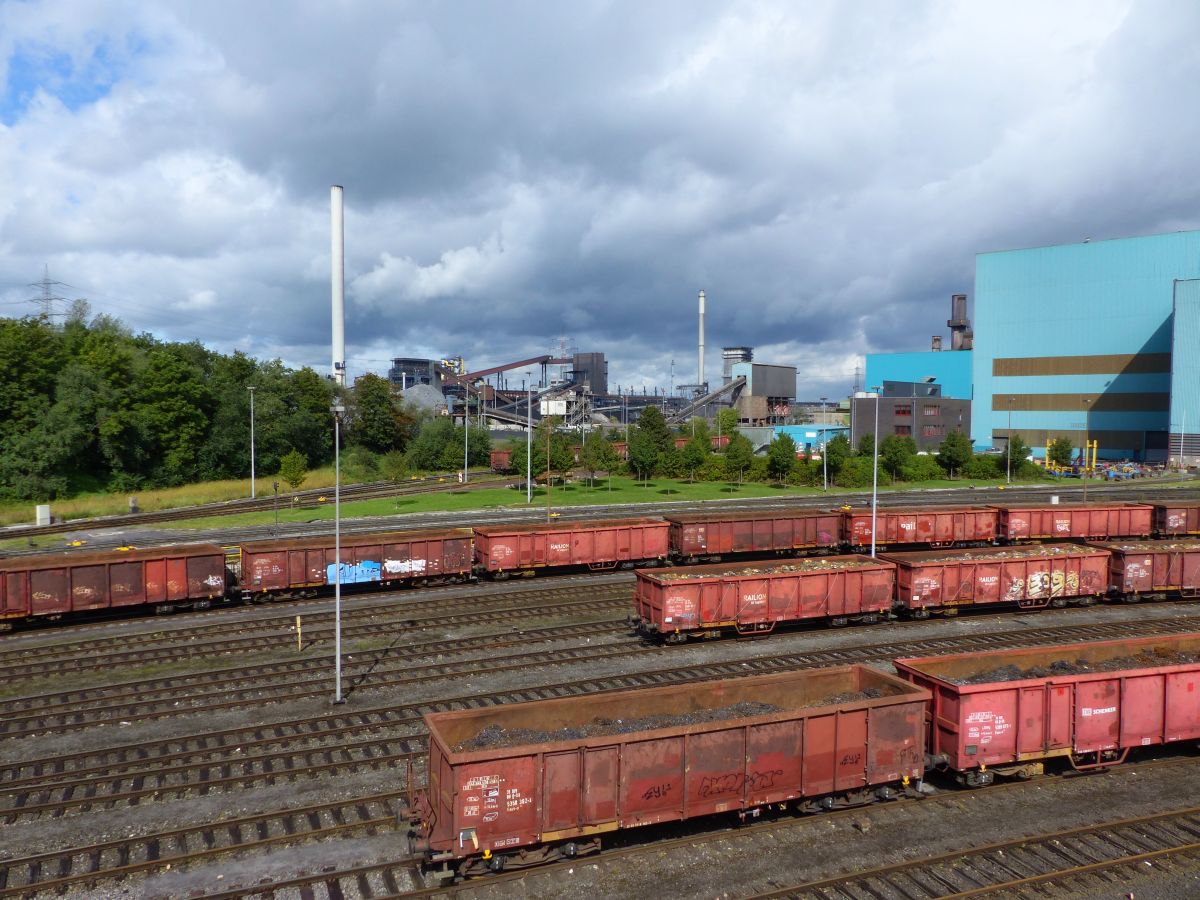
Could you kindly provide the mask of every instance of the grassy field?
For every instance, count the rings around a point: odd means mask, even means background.
[[[778,497],[811,497],[822,494],[821,489],[748,483],[742,485],[707,482],[691,483],[658,478],[644,484],[628,478],[616,477],[609,479],[597,479],[594,487],[580,482],[550,488],[550,509],[573,506]],[[342,503],[342,518],[361,518],[402,514],[479,509],[546,509],[547,500],[545,487],[535,487],[532,504],[525,504],[525,489],[495,488],[475,490],[453,490],[436,494],[347,502]],[[178,522],[166,527],[197,529],[239,525],[268,524],[276,520],[273,511],[232,516],[208,517]],[[278,512],[279,522],[307,522],[334,518],[333,497],[331,493],[315,507],[292,508],[282,499]],[[1003,481],[943,480],[921,484],[880,485],[880,492],[955,487],[1000,487]],[[832,503],[841,492],[831,488],[830,497]]]

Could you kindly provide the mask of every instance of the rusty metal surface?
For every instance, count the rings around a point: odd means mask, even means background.
[[[1200,719],[1196,714],[1200,685],[1200,633],[929,658],[908,658],[895,661],[898,674],[933,693],[929,753],[945,755],[952,768],[961,771],[1065,755],[1085,761],[1104,753],[1115,759],[1133,747],[1200,738]]]
[[[1168,593],[1193,595],[1200,592],[1200,540],[1172,539],[1154,541],[1119,541],[1093,544],[1112,553],[1110,568],[1110,588],[1117,593],[1129,596],[1143,593],[1160,594]]]
[[[439,530],[407,530],[341,534],[341,545],[343,549],[361,546],[374,546],[443,540],[464,539],[469,540],[473,538],[473,529],[464,527]],[[334,536],[330,534],[303,537],[243,542],[243,553],[283,550],[312,550],[330,549],[334,548]]]
[[[833,511],[785,511],[778,515],[763,512],[745,513],[713,512],[705,515],[699,514],[668,517],[672,549],[684,557],[838,547],[841,535],[841,514]]]
[[[145,548],[131,548],[121,551],[104,550],[100,551],[74,551],[50,554],[41,554],[0,559],[0,572],[11,572],[58,568],[70,566],[105,564],[126,561],[141,561],[164,558],[185,558],[214,555],[224,558],[224,551],[220,546],[210,543],[189,543],[180,545],[173,545]]]
[[[669,524],[663,519],[636,519],[632,520],[592,521],[504,527],[496,526],[476,529],[475,558],[478,565],[492,573],[535,569],[539,567],[581,565],[596,567],[611,567],[621,563],[665,559],[669,550]]]
[[[999,512],[991,507],[921,508],[888,508],[875,511],[876,544],[917,544],[922,543],[943,544],[993,542],[998,534]],[[871,543],[872,514],[870,508],[843,510],[843,536],[854,546],[865,546]]]
[[[1155,534],[1164,535],[1175,535],[1179,534],[1194,535],[1200,534],[1200,502],[1186,502],[1165,501],[1153,503],[1153,526]]]
[[[608,529],[622,527],[665,526],[665,520],[648,517],[644,518],[601,520],[573,520],[569,522],[500,525],[477,525],[473,530],[476,535],[493,536],[501,536],[507,534],[556,533]]]
[[[918,777],[923,767],[921,740],[927,691],[894,677],[860,665],[593,695],[584,703],[567,699],[426,715],[430,737],[430,847],[459,858],[656,822],[676,820]],[[617,733],[519,746],[458,752],[453,749],[490,726],[545,732],[584,727],[598,719],[616,723]],[[776,707],[775,711],[734,720],[703,721],[702,713],[742,703]],[[649,717],[674,717],[693,723],[620,733],[621,721]]]
[[[951,564],[961,562],[1060,558],[1066,556],[1086,556],[1103,555],[1104,551],[1098,542],[1086,545],[1058,543],[1050,544],[1000,547],[889,552],[880,556],[901,566],[918,566],[926,564]]]

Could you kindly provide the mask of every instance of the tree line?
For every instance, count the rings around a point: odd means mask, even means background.
[[[462,465],[463,431],[448,419],[408,410],[384,377],[368,373],[343,390],[310,368],[290,369],[277,360],[259,362],[240,352],[220,355],[196,342],[164,342],[148,334],[135,334],[113,316],[90,317],[86,303],[77,302],[61,324],[43,316],[0,319],[0,499],[45,501],[88,491],[126,492],[205,481],[247,477],[250,472],[250,406],[253,387],[255,468],[259,476],[276,474],[298,488],[307,470],[333,462],[334,426],[332,408],[335,398],[345,407],[341,425],[344,466],[352,479],[397,478],[412,470],[454,469]],[[471,465],[486,465],[491,444],[486,429],[472,426],[469,440]]]

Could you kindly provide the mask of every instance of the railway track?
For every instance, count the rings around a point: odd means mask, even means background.
[[[902,897],[906,900],[936,900],[949,897],[965,898],[1030,889],[1028,894],[1042,897],[1078,893],[1110,886],[1110,882],[1098,876],[1120,869],[1137,871],[1139,866],[1185,858],[1193,865],[1200,857],[1200,807],[1190,806],[1176,810],[1036,835],[872,869],[853,875],[803,883],[752,896],[757,900],[780,898],[808,898],[857,900],[863,897]]]
[[[1014,634],[1008,631],[952,637],[889,642],[796,653],[782,653],[716,663],[662,668],[620,675],[585,678],[502,691],[479,691],[441,699],[350,710],[344,708],[319,716],[126,745],[15,763],[0,772],[0,819],[9,824],[31,816],[59,816],[74,808],[104,809],[138,802],[146,796],[178,796],[319,776],[345,767],[405,765],[425,748],[420,719],[425,712],[488,707],[504,703],[573,696],[656,685],[686,683],[808,667],[883,660],[912,655],[923,656],[1124,637],[1189,632],[1200,627],[1193,617],[1041,628]]]
[[[203,624],[185,630],[124,636],[116,647],[109,638],[0,648],[0,681],[42,677],[49,671],[59,674],[174,661],[184,647],[190,657],[264,651],[266,641],[276,642],[281,648],[295,645],[295,615],[274,615],[268,618],[245,621]],[[558,611],[578,611],[593,603],[628,603],[628,586],[615,587],[610,584],[555,586],[498,594],[496,602],[488,602],[475,595],[408,600],[342,609],[342,638],[375,637],[386,627],[427,628],[491,621],[512,621],[528,616],[551,615]],[[302,625],[302,635],[309,645],[327,640],[333,634],[332,612],[327,607]]]

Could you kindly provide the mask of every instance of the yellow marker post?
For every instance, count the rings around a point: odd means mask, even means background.
[[[297,652],[301,652],[302,648],[302,636],[301,615],[295,616],[296,628],[295,626],[297,641]]]

